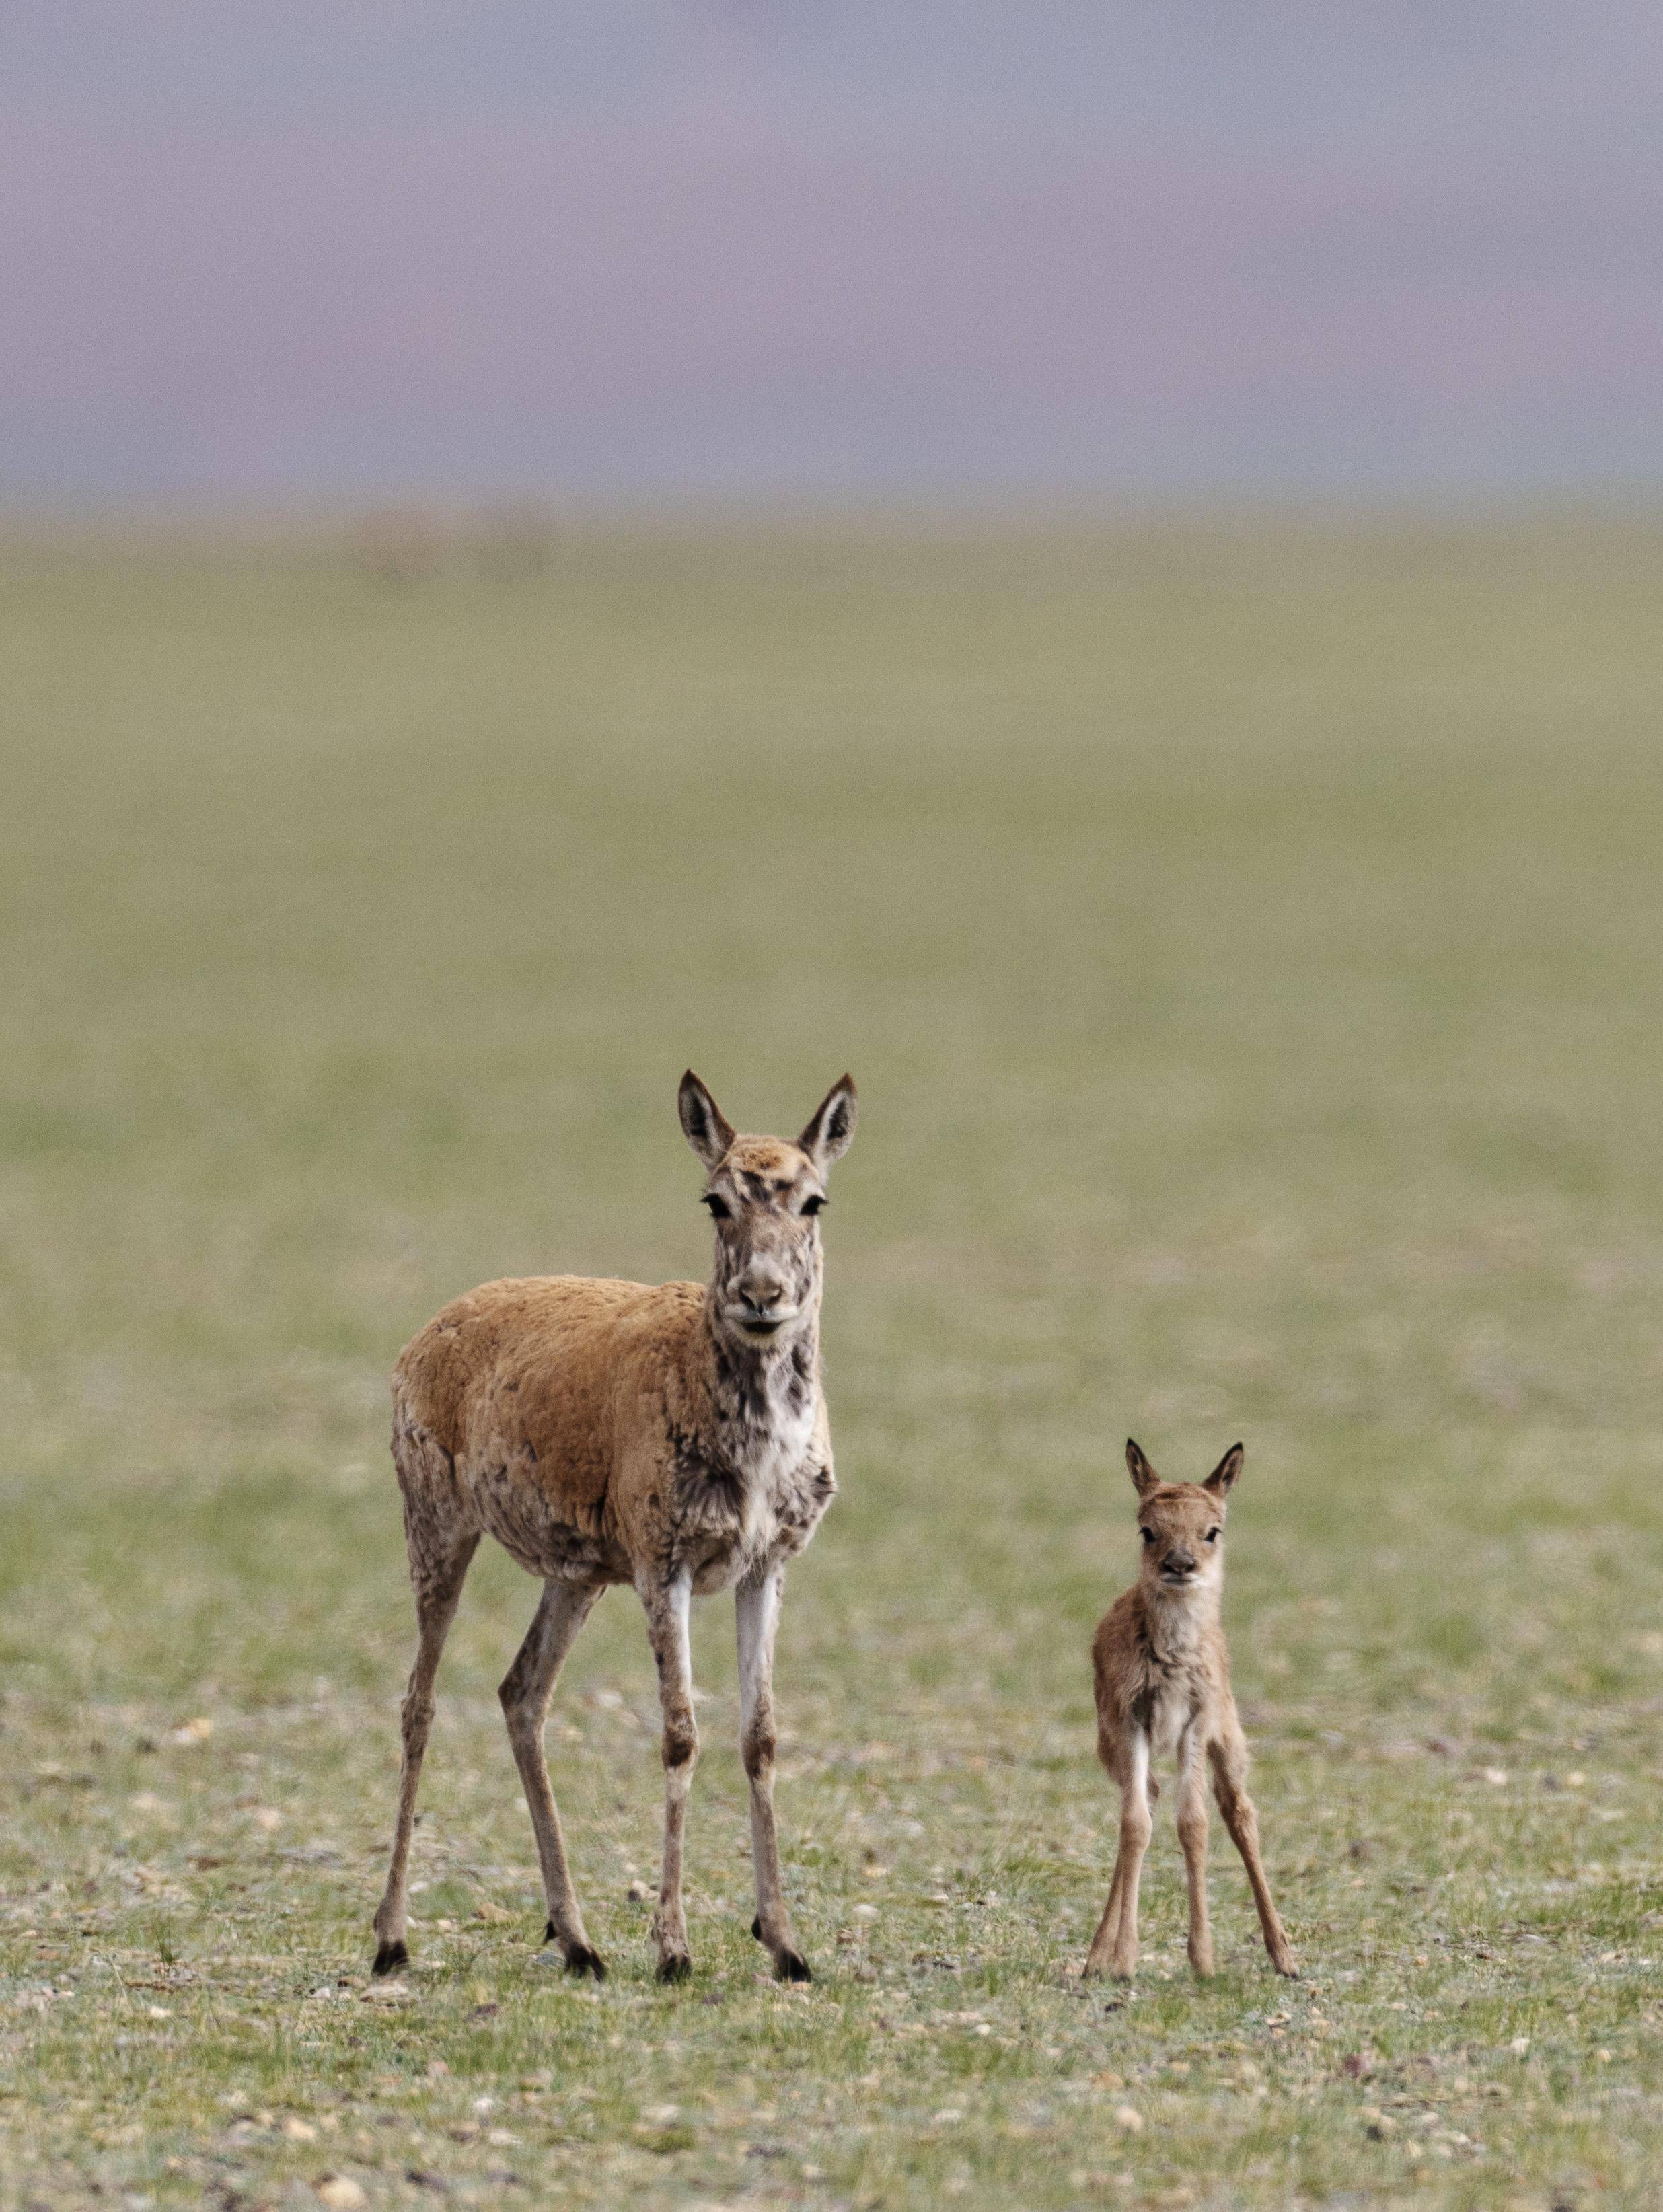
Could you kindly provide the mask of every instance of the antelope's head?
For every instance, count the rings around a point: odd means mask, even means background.
[[[1187,1593],[1217,1592],[1223,1579],[1226,1498],[1240,1474],[1244,1455],[1242,1444],[1235,1443],[1202,1485],[1163,1483],[1134,1441],[1127,1439],[1127,1467],[1139,1498],[1138,1524],[1142,1550],[1140,1577],[1145,1587],[1168,1599]]]
[[[756,1346],[788,1338],[812,1323],[820,1301],[822,1261],[818,1217],[827,1202],[826,1182],[829,1167],[848,1149],[858,1111],[855,1086],[847,1075],[835,1085],[794,1143],[768,1136],[736,1134],[702,1081],[689,1070],[683,1078],[678,1101],[683,1131],[708,1173],[702,1200],[714,1223],[715,1250],[710,1293],[715,1322],[731,1338]]]

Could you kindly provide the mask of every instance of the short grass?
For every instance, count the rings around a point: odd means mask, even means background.
[[[0,2200],[8,2205],[408,2203],[875,2207],[1663,2202],[1663,1155],[1658,1115],[1663,964],[1663,537],[1570,525],[1476,532],[1052,532],[928,543],[833,536],[574,538],[546,576],[485,577],[462,558],[398,588],[328,555],[13,551],[0,577],[8,731],[0,838]],[[780,1660],[784,1852],[813,1988],[776,1988],[752,1942],[727,1606],[695,1615],[706,1749],[691,1819],[692,1984],[655,1987],[646,1926],[659,1804],[651,1674],[634,1599],[613,1593],[576,1650],[550,1723],[551,1758],[605,1987],[576,1987],[543,1965],[532,1844],[493,1694],[535,1595],[505,1559],[481,1557],[446,1662],[416,1855],[416,1970],[391,1988],[367,1981],[410,1633],[383,1380],[398,1344],[445,1298],[486,1276],[561,1267],[655,1278],[700,1271],[707,1243],[672,1097],[690,1060],[743,1126],[792,1128],[847,1064],[865,1115],[828,1217],[828,1369],[843,1494],[790,1587]],[[1175,1839],[1157,1829],[1136,1989],[1083,1986],[1076,1972],[1107,1885],[1114,1812],[1092,1756],[1087,1638],[1132,1565],[1127,1430],[1168,1473],[1198,1474],[1243,1435],[1227,1605],[1273,1878],[1308,1978],[1268,1977],[1238,1868],[1215,1828],[1218,1979],[1187,1977]]]

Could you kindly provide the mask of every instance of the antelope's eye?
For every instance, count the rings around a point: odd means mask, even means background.
[[[713,1218],[719,1221],[731,1218],[731,1210],[722,1197],[713,1192],[705,1194],[701,1202],[707,1207]]]
[[[1210,1544],[1214,1544],[1221,1532],[1220,1528],[1215,1527],[1206,1532],[1205,1540]]]
[[[1140,1529],[1141,1539],[1145,1546],[1152,1545],[1156,1540],[1155,1532],[1148,1527],[1144,1527]]]
[[[801,1215],[810,1217],[817,1215],[828,1202],[822,1195],[814,1194],[805,1200],[800,1209]]]

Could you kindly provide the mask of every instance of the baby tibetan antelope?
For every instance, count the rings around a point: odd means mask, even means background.
[[[1175,1753],[1178,1771],[1177,1826],[1187,1864],[1189,1910],[1188,1956],[1194,1973],[1204,1978],[1214,1970],[1205,1881],[1207,1831],[1205,1768],[1209,1765],[1220,1811],[1246,1867],[1271,1961],[1278,1974],[1295,1975],[1293,1956],[1270,1894],[1259,1851],[1256,1813],[1244,1785],[1248,1754],[1230,1689],[1228,1651],[1219,1618],[1226,1499],[1241,1472],[1244,1449],[1237,1443],[1203,1485],[1163,1483],[1130,1439],[1126,1462],[1139,1498],[1140,1577],[1102,1619],[1093,1644],[1099,1757],[1123,1794],[1120,1845],[1107,1905],[1089,1950],[1084,1972],[1131,1978],[1137,1966],[1138,1879],[1152,1830],[1151,1807],[1160,1788],[1149,1771],[1151,1753]]]

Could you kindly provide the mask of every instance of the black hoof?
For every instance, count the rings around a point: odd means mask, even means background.
[[[784,1982],[804,1984],[811,1982],[813,1978],[808,1964],[799,1953],[791,1949],[786,1949],[775,1954],[774,1961],[776,1978]]]
[[[384,1977],[402,1970],[409,1965],[410,1955],[406,1942],[398,1941],[390,1943],[383,1942],[379,1948],[373,1964],[373,1974],[377,1977]]]
[[[598,1983],[605,1981],[607,1970],[604,1960],[593,1948],[586,1945],[577,1945],[568,1949],[561,1943],[562,1954],[567,1972],[575,1976],[590,1975]],[[561,1942],[553,1923],[549,1921],[546,1925],[544,1943]]]
[[[656,1978],[660,1984],[671,1984],[685,1982],[691,1978],[692,1968],[690,1958],[685,1954],[673,1955],[661,1960],[658,1966]]]

